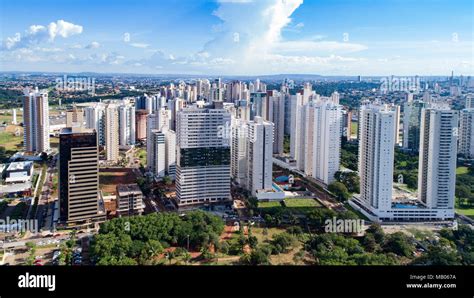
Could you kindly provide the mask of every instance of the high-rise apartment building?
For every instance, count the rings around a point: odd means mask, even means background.
[[[283,154],[284,148],[284,139],[285,117],[285,94],[277,92],[273,92],[273,96],[269,97],[270,105],[271,109],[269,122],[270,121],[274,123],[274,132],[273,153],[276,154]]]
[[[419,160],[418,183],[418,197],[428,208],[445,209],[444,217],[449,218],[453,218],[454,214],[454,202],[456,171],[456,167],[457,137],[455,131],[458,126],[458,112],[445,108],[433,108],[423,109],[421,117],[421,130]]]
[[[147,140],[147,168],[155,177],[159,179],[169,175],[171,179],[175,179],[176,165],[176,135],[174,131],[170,130],[164,125],[161,130],[155,129],[151,129],[149,133],[149,137]]]
[[[387,210],[391,208],[393,177],[394,149],[394,131],[396,116],[394,111],[385,106],[371,105],[364,105],[360,107],[359,122],[359,159],[358,170],[360,177],[360,200],[372,210]]]
[[[421,101],[411,101],[404,104],[403,129],[403,148],[414,152],[418,152],[420,143],[420,137],[421,115],[422,109],[427,105]]]
[[[463,109],[460,113],[459,139],[459,148],[458,153],[468,158],[474,158],[474,107],[469,109]]]
[[[308,169],[308,174],[328,185],[335,180],[334,175],[339,170],[340,162],[340,152],[341,140],[339,136],[341,128],[342,107],[329,100],[319,100],[308,106],[310,107],[308,113],[309,117],[307,119],[309,124],[307,136],[307,152],[309,152],[306,159],[306,165],[310,165],[310,169]]]
[[[50,149],[49,136],[49,116],[48,93],[45,91],[39,91],[37,87],[33,92],[28,89],[24,90],[23,103],[23,112],[24,134],[24,144],[26,152],[45,152]]]
[[[254,197],[258,190],[272,190],[273,142],[274,126],[272,122],[264,121],[262,117],[256,116],[253,121],[248,122],[247,158],[248,156],[248,188]]]
[[[109,104],[105,110],[105,138],[106,160],[114,162],[118,161],[119,155],[119,121],[118,112],[117,108],[115,104]]]
[[[66,114],[66,127],[81,126],[85,125],[84,124],[84,113],[83,109],[78,108],[74,105],[72,109],[67,111]]]
[[[237,184],[247,187],[248,183],[248,165],[247,152],[248,128],[247,121],[240,119],[234,119],[233,117],[231,131],[232,129],[231,158],[231,175]]]
[[[128,146],[135,145],[136,129],[135,112],[135,108],[132,104],[128,103],[129,104],[123,104],[118,107],[119,131],[119,146]]]
[[[95,103],[94,105],[86,107],[84,110],[85,114],[85,127],[88,129],[93,129],[97,132],[98,138],[98,144],[101,146],[105,146],[105,111],[106,105],[102,103]]]
[[[303,99],[303,96],[299,93],[291,96],[291,116],[290,149],[290,154],[297,162],[297,166],[300,170],[304,168],[304,135],[305,137],[304,128],[304,110],[303,108],[306,103]]]
[[[135,139],[138,140],[142,140],[146,138],[147,130],[147,116],[148,114],[146,110],[136,110],[136,114],[135,118],[136,124],[135,123],[136,134]]]
[[[200,204],[230,202],[231,198],[230,189],[230,134],[227,130],[231,123],[231,114],[223,109],[202,109],[191,107],[179,111],[177,119],[177,152],[176,185],[178,207],[195,206]]]

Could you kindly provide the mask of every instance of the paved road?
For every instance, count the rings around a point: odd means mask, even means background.
[[[55,155],[52,160],[48,163],[48,167],[46,171],[46,178],[45,178],[41,194],[40,195],[35,217],[38,221],[38,225],[41,229],[44,225],[46,229],[50,229],[52,222],[49,218],[44,218],[51,214],[51,210],[54,206],[54,202],[51,197],[52,190],[53,176],[55,173],[56,164],[57,164],[58,155]]]

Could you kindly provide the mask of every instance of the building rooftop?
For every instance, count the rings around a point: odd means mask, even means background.
[[[94,129],[88,129],[81,127],[66,127],[61,129],[60,134],[65,134],[82,133],[93,133],[94,131]]]
[[[122,185],[117,185],[117,192],[119,196],[126,195],[132,193],[142,193],[140,187],[137,185],[139,184],[120,184]]]
[[[16,171],[27,170],[32,167],[33,162],[29,161],[23,161],[21,162],[13,162],[8,166],[7,171]]]

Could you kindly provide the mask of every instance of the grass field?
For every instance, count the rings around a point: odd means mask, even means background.
[[[269,202],[259,202],[258,204],[258,208],[270,208],[281,207],[281,206],[280,202],[271,201]]]
[[[4,122],[10,125],[13,118],[11,110],[5,111],[7,110],[4,110],[0,111],[0,123],[2,123]],[[23,120],[22,114],[22,110],[21,109],[17,109],[17,123],[21,123]]]
[[[5,131],[1,132],[0,133],[0,146],[4,147],[6,151],[16,151],[22,147],[23,137],[22,135],[18,136],[15,136],[13,132],[11,130],[9,126]]]
[[[458,213],[462,214],[471,218],[474,219],[474,208],[468,205],[466,200],[462,200],[464,201],[462,205],[460,205],[460,200],[461,199],[457,198],[455,211]]]
[[[474,208],[465,209],[455,208],[456,212],[462,214],[471,218],[474,219]]]
[[[271,201],[269,202],[259,202],[258,207],[264,213],[272,213],[277,212],[281,210],[286,210],[290,211],[295,214],[304,214],[316,208],[322,207],[317,201],[311,198],[306,199],[302,198],[297,198],[293,199],[292,198],[288,199],[285,199],[283,205],[278,202]]]
[[[468,172],[468,168],[463,166],[461,167],[457,167],[456,172],[457,175],[467,174]]]
[[[286,207],[290,208],[297,207],[297,208],[304,207],[317,207],[322,206],[315,200],[310,198],[308,199],[301,199],[295,198],[297,199],[286,199],[284,200]]]

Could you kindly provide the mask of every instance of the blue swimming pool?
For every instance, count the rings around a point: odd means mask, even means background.
[[[394,208],[407,209],[415,209],[419,208],[418,206],[410,204],[395,203],[393,206]]]

